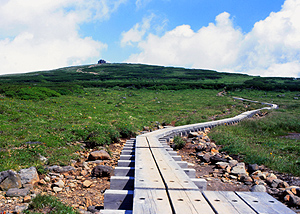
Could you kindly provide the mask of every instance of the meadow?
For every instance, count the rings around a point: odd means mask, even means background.
[[[277,170],[299,175],[299,139],[291,139],[283,137],[292,132],[300,133],[300,105],[298,100],[300,87],[299,79],[285,78],[263,78],[237,74],[227,74],[214,71],[139,65],[115,64],[109,64],[101,66],[79,66],[49,71],[15,75],[0,76],[0,171],[11,169],[17,170],[35,165],[42,174],[44,165],[68,165],[70,160],[78,158],[76,151],[118,142],[120,138],[135,136],[146,126],[153,129],[159,125],[183,125],[231,117],[245,111],[262,107],[262,105],[234,100],[231,96],[236,96],[264,102],[272,102],[279,104],[280,108],[271,112],[265,117],[258,119],[251,119],[234,126],[218,127],[212,130],[211,136],[217,143],[224,145],[223,150],[233,154],[239,154],[246,162],[264,164]],[[227,91],[226,96],[217,96],[219,91]],[[47,157],[46,163],[40,160],[40,156]]]

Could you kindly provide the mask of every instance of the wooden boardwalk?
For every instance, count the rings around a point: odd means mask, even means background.
[[[203,179],[195,179],[195,173],[193,169],[189,169],[186,162],[182,161],[180,157],[165,142],[176,135],[187,135],[189,132],[203,130],[208,127],[211,128],[218,125],[236,123],[243,119],[251,116],[260,110],[246,112],[233,118],[217,121],[163,129],[147,133],[140,135],[135,139],[128,140],[122,152],[118,166],[115,170],[115,176],[111,176],[111,189],[105,191],[104,208],[100,213],[129,213],[140,214],[147,213],[160,214],[177,213],[181,214],[200,213],[208,214],[213,213],[222,213],[226,214],[243,213],[254,213],[287,214],[294,212],[278,201],[266,193],[252,192],[242,192],[206,191],[206,181]],[[269,108],[274,108],[278,106],[274,105]]]

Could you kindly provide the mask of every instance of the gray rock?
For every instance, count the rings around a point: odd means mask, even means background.
[[[200,143],[195,147],[195,151],[198,152],[205,151],[206,149],[206,145],[202,143]]]
[[[6,191],[12,188],[21,188],[22,186],[21,179],[19,175],[15,172],[11,170],[6,171],[8,172],[8,176],[2,181],[0,185],[0,189]]]
[[[15,207],[14,213],[23,213],[23,210],[24,212],[27,208],[28,209],[29,204],[26,203],[26,204],[18,206]]]
[[[58,181],[52,184],[52,187],[56,187],[63,188],[64,186],[64,182],[62,180],[58,180]]]
[[[236,160],[229,160],[229,164],[231,168],[232,167],[238,164],[238,161]]]
[[[55,193],[60,192],[63,190],[62,188],[55,186],[52,188]]]
[[[210,157],[210,161],[214,164],[218,162],[227,162],[227,159],[222,157],[222,155],[220,154],[215,154],[215,155]]]
[[[26,169],[21,169],[19,172],[19,174],[21,178],[21,182],[23,185],[26,184],[33,184],[39,181],[39,177],[37,171],[35,167],[31,167]]]
[[[263,185],[255,185],[251,187],[250,190],[252,192],[266,192],[267,190],[265,186]]]
[[[9,171],[12,171],[10,170],[6,170],[8,171],[4,171],[0,172],[0,185],[1,183],[5,178],[9,176]]]
[[[21,197],[19,196],[23,197],[29,194],[30,190],[28,188],[22,189],[14,188],[9,189],[6,193],[6,196],[9,197]]]
[[[191,132],[188,134],[188,138],[198,137],[199,135],[199,133],[197,132]]]
[[[62,166],[52,165],[54,166],[50,166],[46,167],[46,170],[48,170],[52,172],[61,173],[70,171],[74,171],[76,169],[72,166],[66,166],[60,167]]]
[[[208,153],[204,154],[200,153],[201,154],[197,153],[196,156],[197,158],[201,160],[201,161],[206,163],[210,162],[211,155]]]
[[[225,162],[217,162],[216,165],[218,168],[225,169],[228,165],[229,167],[229,163]]]
[[[283,181],[279,179],[274,179],[269,185],[271,186],[269,187],[275,188],[279,187],[281,184],[282,182],[283,184]]]
[[[104,208],[101,206],[90,206],[87,208],[87,212],[88,211],[92,213],[95,213],[100,211],[100,210]]]
[[[256,164],[249,164],[248,167],[248,171],[250,174],[258,170],[259,170],[259,166]]]
[[[247,175],[246,169],[245,168],[245,164],[243,163],[238,163],[236,166],[232,167],[231,173],[237,175]]]
[[[95,166],[92,170],[91,175],[94,177],[108,177],[112,176],[114,171],[112,167],[103,165],[97,165],[99,166]]]
[[[88,160],[92,161],[99,160],[107,160],[111,159],[110,155],[105,151],[103,150],[99,150],[101,151],[94,151],[89,154]]]

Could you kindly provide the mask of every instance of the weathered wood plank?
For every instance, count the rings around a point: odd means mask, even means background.
[[[247,205],[244,201],[233,192],[226,191],[219,191],[221,192],[215,191],[207,191],[203,192],[203,194],[206,199],[207,199],[215,211],[216,213],[233,214],[253,214],[255,213],[253,209]]]
[[[165,190],[135,189],[134,193],[133,212],[133,213],[138,214],[155,214],[159,213],[168,214],[172,214],[172,210]]]
[[[135,188],[148,188],[161,189],[165,189],[165,186],[163,182],[152,155],[151,151],[147,148],[136,148],[135,161],[136,159],[135,172]]]
[[[151,148],[151,150],[155,157],[155,160],[159,168],[166,185],[168,189],[191,189],[198,190],[198,188],[191,180],[175,161],[169,154],[167,151],[162,148]]]
[[[248,205],[258,213],[280,214],[295,214],[295,212],[294,212],[283,204],[268,194],[263,192],[236,192],[236,194],[242,198]]]
[[[200,191],[191,191],[173,190],[169,190],[169,193],[175,213],[198,214],[198,213],[209,214],[213,214],[214,212],[212,208],[209,205],[203,196]]]

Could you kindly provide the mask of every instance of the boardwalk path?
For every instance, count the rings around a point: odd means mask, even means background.
[[[173,213],[181,213],[185,214],[194,213],[225,213],[229,214],[236,213],[294,213],[284,205],[266,193],[240,192],[228,192],[206,191],[206,181],[203,179],[195,179],[195,171],[187,166],[186,162],[182,161],[180,156],[167,145],[167,141],[177,135],[187,135],[189,132],[202,130],[220,125],[237,123],[244,119],[251,117],[259,111],[265,109],[271,110],[277,108],[276,104],[262,103],[269,106],[264,108],[246,112],[232,118],[209,122],[162,129],[140,135],[135,139],[128,140],[122,152],[118,165],[115,169],[115,176],[111,176],[111,189],[105,191],[104,208],[100,213],[132,213],[136,214],[147,213],[160,213],[164,214]],[[245,100],[241,98],[234,98],[236,99]]]

